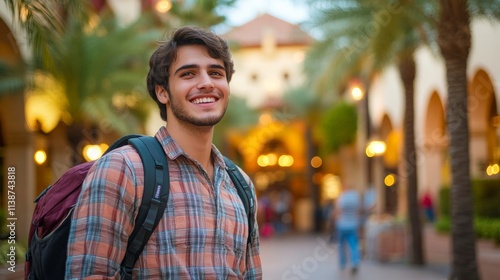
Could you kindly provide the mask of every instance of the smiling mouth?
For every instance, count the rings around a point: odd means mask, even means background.
[[[191,103],[197,104],[201,104],[212,103],[216,101],[217,100],[213,97],[205,97],[201,98],[197,98],[191,101]]]

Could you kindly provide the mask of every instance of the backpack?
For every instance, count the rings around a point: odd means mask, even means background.
[[[36,204],[29,233],[25,267],[25,279],[48,279],[53,280],[64,279],[67,254],[67,246],[73,211],[81,191],[81,186],[94,161],[78,164],[67,171],[52,185],[46,188],[35,200]],[[126,253],[120,268],[121,279],[132,279],[132,272],[134,265],[163,214],[168,200],[170,184],[167,160],[161,144],[154,137],[138,135],[127,135],[115,141],[107,150],[105,154],[119,147],[129,144],[136,149],[140,156],[144,167],[144,192],[134,228],[128,242]],[[226,157],[223,157],[228,168],[228,173],[235,186],[244,206],[248,217],[249,233],[248,244],[253,234],[255,206],[252,190],[235,164]]]

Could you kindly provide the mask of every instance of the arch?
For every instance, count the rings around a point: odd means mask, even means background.
[[[498,113],[496,103],[496,99],[493,84],[487,72],[480,68],[475,74],[470,84],[468,95],[468,107],[470,135],[470,143],[471,173],[475,176],[482,176],[488,164],[497,163],[498,159],[498,128],[496,120]]]
[[[425,119],[425,125],[424,129],[425,137],[424,149],[431,149],[435,147],[443,147],[448,144],[448,140],[446,134],[446,125],[444,107],[440,97],[438,93],[435,90],[431,95],[428,103],[427,108]]]
[[[450,168],[448,158],[448,138],[446,134],[446,122],[444,105],[438,92],[434,91],[430,96],[425,113],[424,130],[424,141],[421,148],[422,152],[422,156],[419,160],[420,164],[420,175],[419,193],[422,194],[428,190],[431,195],[432,199],[436,200],[438,196],[439,190],[443,185],[449,184],[450,180]]]

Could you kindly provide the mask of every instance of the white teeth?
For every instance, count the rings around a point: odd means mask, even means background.
[[[215,102],[215,98],[211,97],[202,97],[204,98],[199,98],[192,101],[192,103],[197,104],[208,103]]]

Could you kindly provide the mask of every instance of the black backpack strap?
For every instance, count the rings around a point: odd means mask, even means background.
[[[144,135],[136,134],[131,134],[123,136],[112,143],[103,154],[104,155],[111,151],[115,149],[123,146],[129,144],[129,140],[134,138],[145,137]]]
[[[120,271],[121,279],[132,279],[132,273],[134,265],[142,252],[151,235],[156,227],[164,212],[168,199],[170,187],[168,165],[166,156],[161,145],[156,138],[148,136],[144,136],[136,138],[132,137],[129,142],[138,152],[141,158],[144,168],[144,192],[140,208],[136,219],[136,223],[133,231],[129,238],[126,254],[122,262]]]
[[[249,232],[248,237],[248,243],[252,242],[251,241],[251,236],[255,233],[253,233],[255,226],[255,203],[252,189],[250,187],[236,165],[228,158],[224,156],[224,160],[228,169],[228,173],[236,188],[239,196],[242,201],[246,211],[248,219]]]

